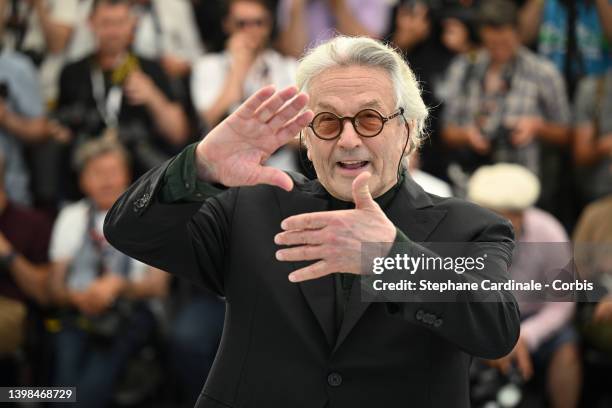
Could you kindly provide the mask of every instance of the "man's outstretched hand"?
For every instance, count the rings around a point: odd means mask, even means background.
[[[263,166],[264,162],[280,147],[287,143],[313,119],[313,113],[309,110],[302,112],[308,101],[308,96],[304,93],[299,93],[294,86],[275,92],[274,86],[266,86],[250,97],[233,113],[211,131],[198,145],[196,151],[197,176],[202,180],[213,183],[220,183],[228,187],[267,184],[277,186],[288,191],[293,188],[293,181],[288,175],[279,169]]]
[[[357,274],[361,274],[362,243],[387,243],[390,250],[396,234],[396,228],[372,197],[368,186],[369,172],[360,173],[353,181],[352,190],[355,209],[309,213],[288,217],[280,224],[283,231],[275,236],[275,244],[292,247],[278,250],[276,254],[277,259],[281,261],[319,261],[293,272],[289,276],[289,280],[296,282],[319,278],[335,272],[343,272]]]

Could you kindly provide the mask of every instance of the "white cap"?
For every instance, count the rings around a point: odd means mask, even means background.
[[[502,163],[486,166],[480,167],[471,177],[468,184],[468,198],[472,201],[484,207],[495,210],[522,211],[534,205],[540,194],[540,183],[537,177],[525,167],[516,164]]]

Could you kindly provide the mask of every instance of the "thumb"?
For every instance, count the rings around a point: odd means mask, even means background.
[[[368,182],[371,176],[370,172],[363,172],[358,175],[353,181],[352,186],[352,191],[353,199],[355,204],[355,208],[360,209],[368,209],[375,208],[378,206],[373,199],[369,190]]]
[[[266,166],[262,166],[259,173],[256,183],[259,184],[266,184],[270,185],[277,186],[287,191],[291,191],[293,187],[293,180],[284,172],[278,169]]]

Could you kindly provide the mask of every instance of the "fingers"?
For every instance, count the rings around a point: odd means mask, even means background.
[[[277,186],[287,191],[291,191],[293,187],[293,180],[284,172],[278,169],[270,167],[265,166],[261,167],[260,171],[256,180],[255,179],[255,184],[266,184],[270,185]]]
[[[274,241],[277,245],[283,245],[287,246],[294,245],[315,245],[322,244],[324,240],[321,231],[323,230],[305,230],[301,231],[287,231],[279,233],[275,236]]]
[[[289,230],[296,230],[319,229],[323,228],[328,225],[330,218],[334,216],[334,212],[317,212],[311,213],[301,214],[289,217],[282,221],[281,228],[286,231]]]
[[[282,127],[284,124],[296,116],[307,104],[309,99],[308,95],[304,93],[299,93],[301,94],[296,95],[292,100],[283,106],[276,112],[271,117],[268,123],[271,128],[275,131]]]
[[[297,89],[294,85],[290,87],[286,88],[281,91],[277,92],[260,106],[256,111],[254,115],[262,122],[268,122],[282,106],[294,96],[297,94]]]
[[[328,264],[324,261],[320,261],[308,266],[295,271],[288,275],[288,279],[292,282],[300,282],[308,280],[316,279],[327,275],[333,272],[329,269]]]
[[[375,209],[379,207],[375,202],[372,197],[369,189],[368,182],[371,176],[370,172],[363,172],[358,175],[353,181],[352,186],[352,194],[356,209]]]
[[[282,249],[277,251],[275,255],[277,260],[282,261],[299,261],[320,260],[324,258],[323,247],[319,245],[304,245],[302,246]]]
[[[272,84],[259,90],[251,96],[237,109],[235,113],[240,117],[244,119],[248,119],[252,117],[260,106],[269,99],[274,94],[275,88]]]
[[[299,132],[311,122],[314,116],[314,112],[307,110],[294,118],[281,127],[277,132],[276,136],[278,144],[285,144],[289,140],[296,136]]]

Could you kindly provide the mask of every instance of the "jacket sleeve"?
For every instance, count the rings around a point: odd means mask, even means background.
[[[426,298],[420,299],[414,297],[398,302],[387,302],[387,308],[390,313],[412,323],[427,328],[473,356],[490,359],[500,358],[511,351],[518,340],[520,329],[520,319],[518,306],[512,292],[504,290],[497,290],[484,293],[458,292],[448,295],[427,292]],[[485,278],[497,284],[509,280],[509,272],[514,244],[512,228],[509,223],[499,220],[491,223],[486,227],[467,245],[472,253],[466,255],[476,258],[486,253],[486,268],[480,272],[457,274],[453,272],[437,270],[427,271],[427,280],[433,282],[468,282],[480,284]],[[432,257],[441,256],[412,241],[400,231],[388,258],[408,252],[412,256],[423,254]],[[404,275],[401,277],[415,281],[416,286],[423,276],[417,273],[413,275]]]
[[[219,190],[212,187],[201,186],[196,193],[201,200],[177,199],[168,201],[168,183],[176,183],[176,178],[180,179],[185,164],[181,163],[185,154],[193,154],[191,146],[178,156],[162,165],[151,170],[134,183],[118,200],[107,214],[104,224],[104,233],[109,243],[126,254],[145,263],[191,281],[212,291],[221,296],[225,295],[223,275],[231,225],[231,217],[238,189]],[[173,170],[170,178],[165,176],[176,160],[181,164],[178,169]]]

